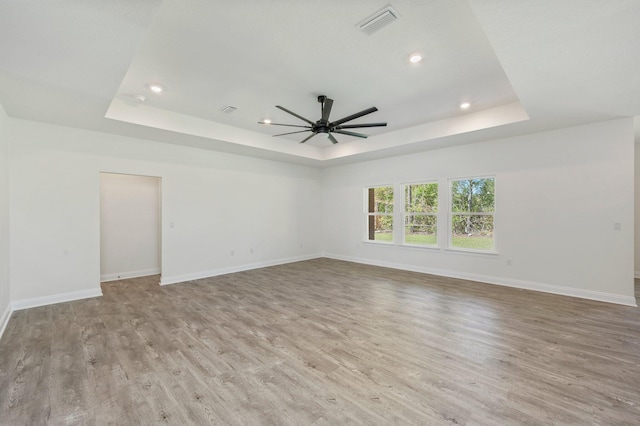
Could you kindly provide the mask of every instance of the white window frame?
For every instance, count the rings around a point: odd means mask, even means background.
[[[395,245],[396,223],[396,217],[395,217],[397,209],[396,202],[397,192],[395,184],[380,184],[378,185],[371,185],[363,187],[363,200],[364,222],[364,230],[363,241],[367,243],[390,245]],[[387,188],[387,187],[391,188],[393,192],[393,212],[390,213],[386,212],[369,212],[369,190],[377,188]],[[392,236],[391,241],[383,241],[372,239],[374,240],[369,239],[369,216],[390,216],[392,219]]]
[[[439,237],[440,231],[439,227],[440,221],[439,216],[441,212],[440,199],[440,182],[434,179],[432,180],[403,183],[400,185],[401,197],[401,236],[401,244],[405,246],[427,248],[439,248]],[[406,188],[409,186],[423,185],[426,184],[437,184],[437,194],[438,206],[436,212],[426,212],[408,213],[406,210]],[[422,244],[406,243],[406,218],[409,216],[432,216],[436,218],[436,244]]]
[[[481,175],[477,176],[449,178],[448,181],[447,204],[448,219],[447,240],[447,250],[465,252],[484,254],[498,254],[497,235],[496,217],[498,201],[497,200],[497,179],[495,175]],[[471,180],[474,179],[494,179],[494,199],[493,212],[474,212],[470,213],[466,212],[460,213],[453,212],[452,203],[452,185],[453,181]],[[453,246],[452,242],[453,234],[453,216],[493,216],[493,249],[488,250],[458,247]]]

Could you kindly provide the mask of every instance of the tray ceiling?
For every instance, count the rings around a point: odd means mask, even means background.
[[[357,27],[361,21],[389,4],[363,0],[310,2],[306,1],[230,2],[199,0],[166,0],[108,3],[97,1],[0,2],[0,100],[10,116],[222,151],[315,165],[330,165],[500,137],[599,120],[640,114],[638,65],[638,2],[565,1],[561,3],[544,1],[505,5],[501,1],[431,1],[397,0],[391,3],[399,18],[368,36]],[[317,95],[326,95],[335,100],[332,117],[337,118],[374,106],[380,110],[355,122],[387,121],[389,127],[364,129],[368,140],[340,135],[338,146],[318,135],[302,146],[299,135],[272,137],[284,128],[257,124],[267,118],[280,123],[303,124],[274,106],[281,105],[314,121],[321,117]],[[419,64],[411,64],[408,57],[416,51],[424,56]],[[149,90],[154,83],[165,89],[159,95]],[[228,104],[238,109],[231,113],[221,111]],[[460,109],[461,102],[470,102],[470,109]]]

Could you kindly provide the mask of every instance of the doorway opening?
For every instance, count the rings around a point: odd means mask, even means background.
[[[100,281],[103,282],[161,274],[161,178],[157,177],[110,173],[100,173]]]

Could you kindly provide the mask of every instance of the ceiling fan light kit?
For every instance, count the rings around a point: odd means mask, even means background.
[[[299,143],[305,143],[317,134],[326,134],[328,139],[334,144],[338,144],[338,140],[333,136],[333,133],[343,134],[361,138],[367,138],[367,135],[345,130],[346,129],[351,129],[371,127],[382,127],[387,126],[387,122],[355,124],[343,124],[374,112],[378,110],[375,106],[332,122],[329,119],[333,104],[333,100],[324,95],[320,95],[317,99],[321,106],[321,118],[314,122],[291,111],[281,106],[276,105],[277,108],[307,123],[307,126],[275,123],[264,121],[258,123],[263,124],[292,127],[301,128],[306,129],[297,131],[282,133],[273,136],[281,136],[299,133],[310,132],[312,133]]]

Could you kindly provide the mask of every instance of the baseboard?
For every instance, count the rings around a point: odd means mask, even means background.
[[[323,256],[317,254],[306,255],[254,263],[240,265],[188,274],[173,276],[162,276],[160,283],[160,285],[167,285],[211,277],[233,273],[256,269],[273,266],[318,258]]]
[[[357,263],[435,275],[446,277],[475,281],[489,284],[536,291],[579,298],[599,301],[629,306],[637,307],[636,301],[635,297],[574,288],[549,284],[491,276],[447,270],[432,268],[428,268],[382,261],[372,260],[324,253],[323,257]]]
[[[118,273],[106,274],[100,276],[100,281],[105,282],[140,277],[152,275],[158,275],[161,273],[160,268],[154,268],[150,269],[140,270],[135,271],[123,272]]]
[[[11,307],[13,311],[48,305],[60,303],[82,299],[102,296],[102,292],[100,288],[89,289],[91,290],[84,290],[40,297],[29,299],[25,299],[12,302]]]
[[[11,306],[11,304],[8,304],[5,310],[0,318],[0,338],[2,338],[2,336],[5,330],[11,316],[12,311]]]

